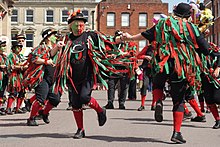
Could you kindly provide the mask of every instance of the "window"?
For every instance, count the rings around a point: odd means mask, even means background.
[[[107,25],[108,27],[112,27],[115,26],[115,13],[107,13]]]
[[[33,22],[33,10],[26,10],[26,22]]]
[[[11,42],[12,44],[18,41],[17,40],[16,38],[18,33],[19,32],[11,32]]]
[[[159,20],[161,18],[160,14],[161,16],[161,13],[154,13],[153,19],[154,17],[155,20]]]
[[[121,18],[121,26],[126,27],[128,27],[130,25],[129,23],[130,19],[129,21],[130,15],[129,13],[122,13]]]
[[[85,19],[86,17],[88,23],[88,10],[82,10],[82,12],[84,16]]]
[[[140,41],[139,42],[139,51],[141,51],[147,44],[146,45],[146,40],[142,40]]]
[[[17,24],[18,20],[18,10],[14,9],[13,11],[12,9],[11,22],[16,22]]]
[[[139,27],[147,27],[147,14],[145,13],[140,13],[139,16]]]
[[[33,38],[34,34],[32,33],[26,33],[26,47],[33,47]]]
[[[54,14],[53,10],[46,10],[46,22],[49,22],[50,23],[54,21]]]
[[[69,13],[68,10],[62,10],[62,22],[67,22],[68,17]]]

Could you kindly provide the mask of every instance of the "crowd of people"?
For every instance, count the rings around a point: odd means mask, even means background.
[[[151,106],[151,110],[155,111],[154,117],[157,122],[163,122],[163,102],[166,96],[170,96],[173,103],[173,133],[170,141],[177,143],[187,143],[181,133],[181,126],[184,118],[191,118],[190,113],[185,103],[188,102],[198,115],[190,120],[204,123],[206,120],[204,113],[204,99],[216,122],[212,129],[220,129],[220,119],[217,106],[220,102],[220,84],[219,80],[220,64],[220,59],[219,48],[213,44],[208,43],[204,37],[206,30],[200,31],[196,25],[190,21],[192,14],[192,8],[189,4],[181,3],[174,8],[172,16],[161,18],[158,21],[153,27],[135,35],[131,35],[126,32],[116,31],[115,36],[108,36],[96,31],[85,30],[85,24],[87,20],[79,10],[71,14],[68,20],[68,25],[70,32],[60,38],[60,36],[57,31],[50,29],[45,30],[42,34],[42,40],[39,45],[28,52],[24,47],[25,36],[22,34],[17,35],[17,42],[12,43],[11,52],[8,56],[5,53],[6,41],[0,41],[0,105],[7,101],[7,105],[5,109],[0,109],[0,115],[11,115],[15,113],[24,113],[30,110],[30,115],[27,121],[27,126],[38,126],[37,119],[42,119],[46,124],[50,123],[49,116],[49,112],[60,103],[63,92],[68,91],[69,100],[68,109],[73,111],[73,115],[77,126],[77,130],[73,137],[77,139],[85,137],[83,113],[85,104],[97,112],[99,126],[103,126],[107,120],[106,109],[114,109],[115,90],[117,84],[118,90],[118,97],[119,109],[125,109],[125,103],[128,92],[128,99],[133,100],[137,99],[136,92],[137,76],[142,82],[140,91],[141,99],[141,106],[136,110],[141,111],[145,109],[145,102],[147,95],[147,88],[151,92],[150,83],[152,82],[152,91],[153,97]],[[96,99],[92,96],[92,92],[96,87],[98,82],[107,88],[107,104],[102,108]],[[145,39],[149,41],[149,45],[144,47],[142,51],[138,53],[134,41]],[[26,98],[26,92],[34,89],[34,95],[30,98]],[[195,98],[195,94],[199,96],[200,108]],[[142,64],[138,67],[137,60],[143,60]],[[16,105],[13,110],[12,105],[16,99]],[[9,92],[7,98],[5,98],[5,91]],[[200,4],[200,10],[205,9]]]

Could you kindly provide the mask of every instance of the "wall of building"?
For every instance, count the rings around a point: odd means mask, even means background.
[[[149,1],[139,0],[140,1],[118,0],[117,1],[111,0],[107,0],[99,3],[97,7],[97,30],[109,35],[114,35],[114,34],[116,30],[120,30],[125,32],[129,32],[131,34],[136,34],[144,31],[148,28],[149,28],[153,26],[153,22],[154,14],[164,14],[168,15],[168,5],[167,3],[163,3],[159,0],[153,1],[154,0]],[[124,13],[129,13],[130,21],[130,25],[126,27],[121,26],[121,14]],[[139,27],[139,14],[142,13],[146,13],[147,15],[147,26],[143,27]],[[115,26],[108,27],[107,24],[107,14],[110,13],[114,13],[115,15]],[[111,2],[114,1],[114,3]]]
[[[79,9],[82,11],[83,10],[87,10],[89,15],[88,19],[88,23],[87,23],[85,28],[90,29],[94,28],[95,23],[93,21],[91,14],[94,14],[95,8],[97,4],[98,3],[93,0],[83,0],[79,1],[67,0],[17,0],[17,3],[16,1],[13,9],[14,9],[18,11],[18,21],[16,22],[12,22],[12,27],[11,31],[13,36],[18,33],[22,33],[26,34],[28,33],[32,33],[34,34],[34,38],[33,47],[37,46],[40,42],[42,38],[41,35],[43,30],[47,29],[48,28],[52,28],[59,31],[63,33],[68,32],[68,24],[61,21],[62,17],[62,10],[68,10],[70,14],[71,13]],[[34,13],[33,18],[33,23],[28,23],[25,21],[26,17],[26,10],[27,10],[29,9],[33,10]],[[53,20],[55,20],[51,23],[46,23],[45,18],[46,20],[46,10],[53,10],[54,16]]]

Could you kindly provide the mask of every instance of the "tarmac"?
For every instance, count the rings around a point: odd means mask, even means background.
[[[84,113],[84,122],[86,137],[82,139],[73,139],[72,136],[77,130],[72,111],[67,111],[68,101],[67,95],[65,93],[62,97],[60,105],[52,110],[49,117],[50,121],[50,124],[45,124],[42,120],[38,120],[39,126],[35,127],[26,125],[27,119],[30,113],[0,116],[0,147],[147,147],[169,147],[173,146],[190,147],[219,147],[220,139],[220,129],[212,129],[212,127],[215,123],[214,119],[210,113],[205,113],[207,122],[203,123],[199,122],[191,122],[190,120],[186,120],[183,122],[181,131],[184,138],[188,142],[185,144],[175,144],[170,141],[172,133],[172,102],[170,98],[166,98],[164,102],[164,121],[160,123],[154,120],[154,112],[150,110],[151,101],[152,97],[150,92],[145,103],[145,110],[141,111],[137,111],[137,108],[141,105],[139,92],[137,92],[138,98],[134,101],[125,101],[126,110],[119,110],[117,98],[114,103],[115,109],[107,110],[107,115],[108,119],[106,123],[102,128],[98,126],[97,114],[94,110],[87,107]],[[104,106],[107,101],[107,91],[93,91],[92,96],[96,98],[100,105]],[[190,106],[189,108],[195,117],[196,114]],[[27,95],[31,97],[31,94]]]

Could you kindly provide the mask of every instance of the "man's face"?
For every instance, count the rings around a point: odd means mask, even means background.
[[[24,46],[25,39],[21,38],[17,40],[18,42]]]
[[[75,36],[79,36],[80,35],[84,32],[85,24],[83,20],[74,20],[70,25],[72,32]]]

